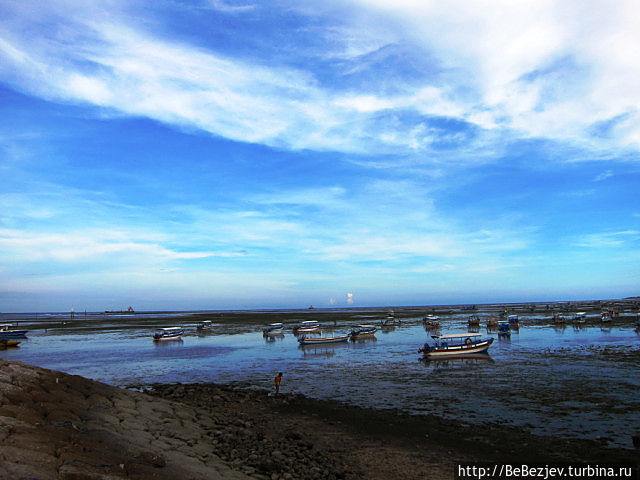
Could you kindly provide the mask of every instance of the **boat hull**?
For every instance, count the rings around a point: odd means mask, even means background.
[[[276,336],[283,335],[284,331],[283,332],[283,328],[278,328],[276,329],[265,330],[263,331],[263,335],[264,337],[271,336]]]
[[[301,327],[296,329],[294,333],[298,334],[312,333],[320,331],[320,325],[313,327]]]
[[[153,340],[156,341],[163,341],[176,340],[181,339],[182,335],[183,334],[178,334],[180,335],[170,335],[158,337],[154,336]]]
[[[29,330],[11,330],[7,331],[0,331],[0,338],[26,338],[26,334]]]
[[[458,345],[447,347],[439,347],[433,350],[427,351],[424,352],[424,356],[430,358],[456,356],[482,353],[487,351],[493,342],[493,337],[489,340],[470,345]]]
[[[0,349],[4,348],[13,347],[17,347],[21,342],[17,340],[5,339],[0,339]]]
[[[375,333],[377,332],[367,332],[369,333],[364,333],[352,334],[350,338],[354,341],[359,339],[370,338],[375,337]]]
[[[353,329],[350,334],[351,340],[354,340],[374,337],[378,329],[374,326],[369,326],[365,327],[362,327],[358,329]]]

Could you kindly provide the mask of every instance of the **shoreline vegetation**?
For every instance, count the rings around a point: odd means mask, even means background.
[[[381,479],[453,478],[457,465],[497,463],[528,464],[576,464],[638,466],[638,450],[610,448],[597,441],[534,435],[523,428],[495,424],[469,425],[462,420],[446,420],[432,415],[414,416],[391,410],[373,410],[286,393],[286,376],[283,385],[284,393],[276,398],[261,390],[238,390],[230,386],[210,384],[178,384],[145,386],[136,391],[111,386],[81,377],[0,359],[0,478],[15,479],[202,479]]]

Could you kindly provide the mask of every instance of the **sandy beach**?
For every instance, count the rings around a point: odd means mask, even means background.
[[[286,376],[282,386],[285,393],[275,398],[265,391],[234,389],[228,386],[208,384],[147,386],[139,392],[110,386],[81,377],[2,360],[0,367],[0,478],[7,479],[212,479],[357,479],[361,478],[384,479],[453,478],[457,464],[504,462],[638,465],[638,450],[605,448],[600,442],[531,435],[523,429],[498,425],[473,426],[428,415],[417,417],[394,411],[370,410],[286,393]]]

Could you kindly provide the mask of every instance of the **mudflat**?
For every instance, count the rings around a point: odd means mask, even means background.
[[[413,416],[394,411],[371,410],[286,393],[274,398],[265,391],[236,389],[223,385],[205,384],[148,386],[141,392],[117,388],[81,377],[0,359],[0,478],[9,479],[230,479],[253,478],[277,480],[310,479],[390,479],[453,478],[458,464],[523,463],[613,464],[638,467],[638,450],[608,448],[596,441],[532,435],[524,429],[498,425],[466,425],[464,420],[445,420],[432,415]]]

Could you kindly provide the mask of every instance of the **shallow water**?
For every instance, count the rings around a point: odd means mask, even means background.
[[[605,329],[593,321],[582,327],[554,328],[533,315],[522,320],[520,330],[507,339],[480,329],[483,334],[496,338],[488,357],[422,362],[417,351],[430,336],[421,325],[420,318],[405,319],[397,326],[378,331],[375,339],[346,344],[300,347],[288,327],[283,337],[265,341],[259,326],[240,322],[215,325],[211,333],[197,335],[192,321],[183,314],[154,314],[141,316],[95,317],[38,330],[41,320],[24,319],[19,328],[32,328],[20,348],[0,351],[0,357],[80,375],[120,386],[155,383],[200,382],[232,383],[242,387],[270,389],[275,372],[284,371],[283,392],[298,392],[317,398],[339,400],[366,407],[390,408],[418,414],[432,413],[470,423],[494,422],[526,427],[535,433],[602,439],[613,446],[632,448],[630,436],[640,425],[640,401],[637,397],[640,381],[637,369],[640,356],[640,337],[632,322],[615,322]],[[183,340],[155,343],[150,338],[157,325],[185,325]],[[441,333],[467,332],[466,314],[443,316]],[[334,333],[345,333],[356,323],[363,321],[363,315],[353,315],[336,323]],[[46,319],[60,320],[54,314]]]

